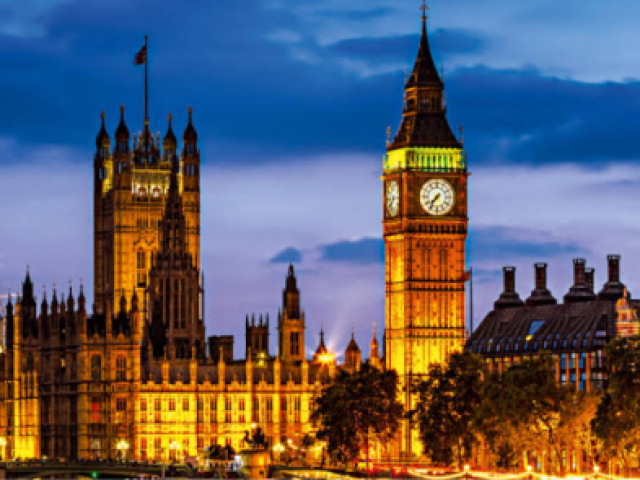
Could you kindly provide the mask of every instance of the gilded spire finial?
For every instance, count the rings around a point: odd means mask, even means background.
[[[389,126],[387,126],[386,132],[387,138],[386,142],[387,146],[389,146],[391,142],[390,143],[391,133],[391,127]]]
[[[427,18],[427,17],[426,13],[429,9],[426,3],[426,0],[422,0],[422,4],[421,9],[422,14],[421,18],[423,23],[426,22]]]
[[[462,124],[460,124],[459,127],[460,139],[460,143],[463,144],[464,142],[464,134],[463,136],[464,129]]]

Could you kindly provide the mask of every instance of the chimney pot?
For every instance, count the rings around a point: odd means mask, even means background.
[[[608,255],[608,282],[620,282],[620,255]]]
[[[516,267],[512,266],[506,266],[503,268],[504,282],[504,293],[515,293],[515,273]]]
[[[535,263],[535,289],[542,290],[547,288],[547,263]]]
[[[574,264],[574,285],[581,285],[585,284],[585,274],[586,260],[582,258],[577,258],[573,260]]]
[[[589,288],[591,292],[594,292],[595,284],[595,269],[593,268],[586,268],[585,271],[585,281]]]

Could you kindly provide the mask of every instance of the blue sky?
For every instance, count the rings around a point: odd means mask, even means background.
[[[238,4],[215,0],[163,1],[0,0],[0,286],[16,290],[28,263],[38,284],[65,285],[82,277],[90,295],[92,274],[91,161],[101,111],[105,109],[109,131],[116,128],[119,104],[124,104],[130,130],[142,129],[143,72],[131,62],[146,33],[150,35],[150,105],[152,130],[165,133],[167,113],[173,113],[176,132],[185,128],[187,107],[192,104],[203,157],[203,264],[207,277],[207,333],[234,333],[241,353],[245,312],[278,312],[288,258],[295,256],[308,322],[307,347],[314,348],[321,323],[333,348],[343,351],[352,325],[366,355],[373,322],[384,324],[384,283],[381,248],[381,164],[387,127],[399,125],[404,69],[411,66],[418,46],[419,0],[252,0]],[[533,261],[548,261],[552,292],[560,298],[571,284],[571,258],[583,255],[596,270],[596,283],[604,282],[606,253],[622,253],[623,279],[638,292],[633,272],[640,264],[637,251],[640,172],[637,149],[640,76],[634,45],[640,44],[636,23],[640,4],[634,1],[552,0],[432,0],[428,25],[435,59],[444,64],[449,120],[454,128],[463,123],[471,173],[469,262],[477,272],[475,294],[476,325],[501,290],[500,268],[507,263],[518,266],[518,289],[525,298],[533,286]]]

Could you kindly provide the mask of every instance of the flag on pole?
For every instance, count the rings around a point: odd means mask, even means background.
[[[470,281],[472,276],[472,269],[470,269],[464,273],[463,280],[466,282]]]
[[[134,65],[139,65],[146,64],[147,60],[147,45],[145,44],[135,56],[134,61]]]

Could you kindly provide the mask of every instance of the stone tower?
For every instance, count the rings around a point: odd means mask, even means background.
[[[279,354],[280,360],[284,362],[293,362],[302,361],[305,357],[305,316],[300,307],[300,295],[294,270],[293,264],[290,264],[286,281],[286,285],[283,294],[283,309],[279,311],[278,318]]]
[[[427,373],[431,364],[446,361],[450,353],[462,350],[465,340],[465,242],[467,234],[467,169],[462,144],[453,134],[447,120],[443,81],[438,73],[429,48],[425,15],[423,15],[421,40],[414,68],[406,82],[402,122],[396,136],[388,142],[383,168],[383,230],[386,260],[386,306],[385,359],[387,369],[394,369],[398,372],[405,405],[412,404],[411,380]],[[417,433],[406,423],[399,453],[409,456],[417,452]]]
[[[146,117],[143,131],[133,135],[133,144],[125,119],[124,107],[120,107],[120,122],[115,133],[115,143],[112,148],[103,113],[101,128],[96,139],[96,152],[94,158],[94,275],[96,312],[105,313],[107,301],[113,311],[122,293],[128,299],[133,297],[134,291],[141,300],[149,282],[148,275],[151,268],[153,255],[158,252],[161,242],[159,226],[168,196],[173,162],[179,161],[178,188],[183,201],[183,212],[186,222],[186,245],[198,269],[200,268],[200,154],[197,147],[197,133],[192,122],[192,109],[188,110],[189,118],[183,137],[183,150],[178,161],[177,140],[172,130],[170,115],[168,131],[161,146],[159,133],[154,137]]]

